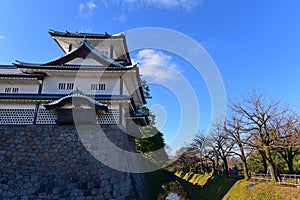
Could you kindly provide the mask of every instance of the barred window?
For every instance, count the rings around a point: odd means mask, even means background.
[[[58,89],[61,90],[66,90],[64,89],[69,90],[73,90],[74,84],[75,83],[59,83],[58,85]]]
[[[18,93],[19,89],[20,88],[5,88],[4,92],[7,93]]]
[[[65,89],[66,84],[64,83],[59,83],[58,88],[59,89],[61,89],[59,90]]]
[[[12,88],[12,93],[18,93],[19,89],[20,88]]]
[[[105,90],[105,84],[98,84],[99,88],[97,89],[101,90]]]
[[[5,88],[5,93],[10,93],[11,92],[11,88]]]
[[[91,90],[97,90],[97,84],[91,84]]]
[[[67,83],[67,90],[73,90],[74,84],[72,83]]]
[[[91,90],[105,90],[105,84],[91,84]]]

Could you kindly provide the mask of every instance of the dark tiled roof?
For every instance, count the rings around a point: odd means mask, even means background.
[[[18,68],[22,69],[23,68],[41,69],[45,69],[64,70],[104,70],[129,70],[133,68],[133,67],[130,66],[126,67],[120,67],[104,66],[86,65],[47,65],[30,63],[26,63],[18,61],[18,63],[14,63],[14,65]]]
[[[13,94],[9,93],[0,93],[0,99],[22,99],[27,100],[25,99],[32,100],[56,100],[64,97],[68,95],[64,94],[25,94],[17,93]],[[85,95],[96,100],[131,100],[132,97],[128,95],[93,95]]]
[[[88,55],[93,56],[95,60],[96,60],[100,63],[104,64],[105,66],[118,67],[123,68],[124,66],[108,57],[104,55],[95,48],[94,47],[89,41],[85,40],[83,41],[82,41],[76,49],[58,58],[43,65],[60,65],[72,60],[77,57],[87,56]]]
[[[138,111],[138,110],[135,111],[130,113],[130,117],[148,117],[148,115],[146,113]]]
[[[86,102],[91,105],[94,105],[97,111],[98,110],[105,110],[106,113],[108,110],[107,106],[86,95],[82,92],[79,90],[77,89],[71,93],[70,94],[52,102],[45,105],[46,109],[53,110],[53,109],[57,109],[64,106],[65,104],[70,102],[74,103],[78,103],[80,104],[84,102]]]
[[[133,103],[134,111],[130,112],[131,113],[126,113],[125,117],[127,118],[131,118],[131,119],[140,121],[141,123],[144,120],[143,126],[144,124],[144,126],[149,124],[150,122],[148,116],[145,112],[142,111],[141,107],[135,105],[133,101]],[[143,119],[142,121],[140,120]]]
[[[16,66],[12,65],[0,65],[0,77],[15,77],[32,78],[42,78],[46,76],[45,74],[41,73],[31,73],[33,74],[22,73]]]
[[[50,28],[49,33],[52,36],[71,37],[84,38],[88,37],[89,38],[103,38],[103,39],[112,37],[117,38],[123,38],[124,36],[124,34],[107,34],[109,33],[99,34],[93,33],[75,32],[75,33],[67,31],[65,32],[56,31],[51,29]]]
[[[32,78],[42,78],[46,76],[45,74],[30,74],[20,73],[18,74],[0,74],[0,77],[17,77]]]
[[[94,99],[88,96],[87,96],[81,91],[77,89],[71,93],[70,94],[59,99],[48,104],[49,105],[54,105],[59,103],[65,100],[65,99],[72,98],[82,98],[87,100],[93,104],[101,106],[104,105]]]
[[[124,46],[126,54],[126,57],[124,61],[124,59],[120,57],[122,60],[122,64],[126,66],[132,65],[126,41],[125,33],[114,34],[110,34],[106,33],[102,34],[91,33],[75,32],[75,33],[67,31],[65,32],[63,32],[52,30],[50,28],[49,33],[56,42],[63,50],[65,53],[66,51],[61,45],[58,40],[59,37],[72,38],[83,40],[87,40],[91,39],[95,40],[100,39],[98,40],[113,39],[122,39]],[[119,61],[117,60],[116,60],[117,62]]]
[[[13,65],[8,65],[0,64],[0,69],[18,69]]]

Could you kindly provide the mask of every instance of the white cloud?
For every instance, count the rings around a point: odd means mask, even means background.
[[[95,5],[94,1],[87,1],[89,2],[81,3],[79,5],[79,14],[80,16],[84,16],[86,17],[92,15],[94,9],[97,8],[96,3]]]
[[[83,10],[85,7],[86,6],[82,3],[80,3],[79,6],[79,13],[82,14]]]
[[[161,8],[172,9],[176,8],[177,9],[191,10],[195,8],[201,4],[203,0],[144,0],[147,5],[150,5]]]
[[[86,4],[89,9],[91,10],[97,7],[94,2],[91,1]]]
[[[127,22],[127,19],[125,14],[121,14],[119,15],[114,17],[113,19],[117,21],[123,22],[123,23]]]
[[[125,15],[123,14],[122,13],[119,17],[119,20],[122,22],[126,22],[127,20]]]
[[[189,12],[201,5],[201,3],[205,0],[103,0],[99,1],[107,8],[111,5],[115,6],[116,5],[120,7],[121,7],[121,14],[118,14],[113,17],[113,19],[122,22],[127,22],[127,19],[125,14],[124,13],[132,12],[135,10],[139,10],[147,8],[170,10],[181,10]],[[81,6],[81,10],[83,10],[84,6],[84,5]]]
[[[0,35],[0,39],[5,39],[5,36],[4,35]]]
[[[160,51],[152,49],[143,49],[138,52],[133,60],[135,62],[139,63],[140,67],[141,75],[148,81],[162,81],[162,82],[178,80],[179,78],[179,74],[180,70],[178,65],[173,61],[172,57]]]
[[[108,5],[113,3],[114,4],[120,4],[127,8],[137,8],[150,7],[154,7],[162,9],[180,9],[184,10],[189,11],[199,6],[203,1],[204,0],[102,0],[102,3],[107,6]]]

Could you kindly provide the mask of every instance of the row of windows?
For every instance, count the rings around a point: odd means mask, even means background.
[[[74,83],[59,83],[58,88],[60,90],[73,90],[74,86]],[[105,90],[105,84],[92,83],[90,88],[92,89],[90,90]]]
[[[73,90],[74,88],[74,83],[59,83],[58,88],[60,90]],[[105,84],[92,83],[90,89],[93,90],[105,90]],[[19,92],[19,88],[5,88],[4,91],[6,93],[17,93]]]
[[[5,88],[4,92],[7,93],[18,93],[19,92],[19,88]]]

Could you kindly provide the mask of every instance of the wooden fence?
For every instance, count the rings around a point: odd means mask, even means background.
[[[290,185],[298,187],[300,187],[300,175],[294,174],[280,174],[277,176],[277,180],[279,184]],[[271,177],[270,174],[258,173],[251,172],[251,178],[256,179],[264,180],[269,181],[271,181]]]

